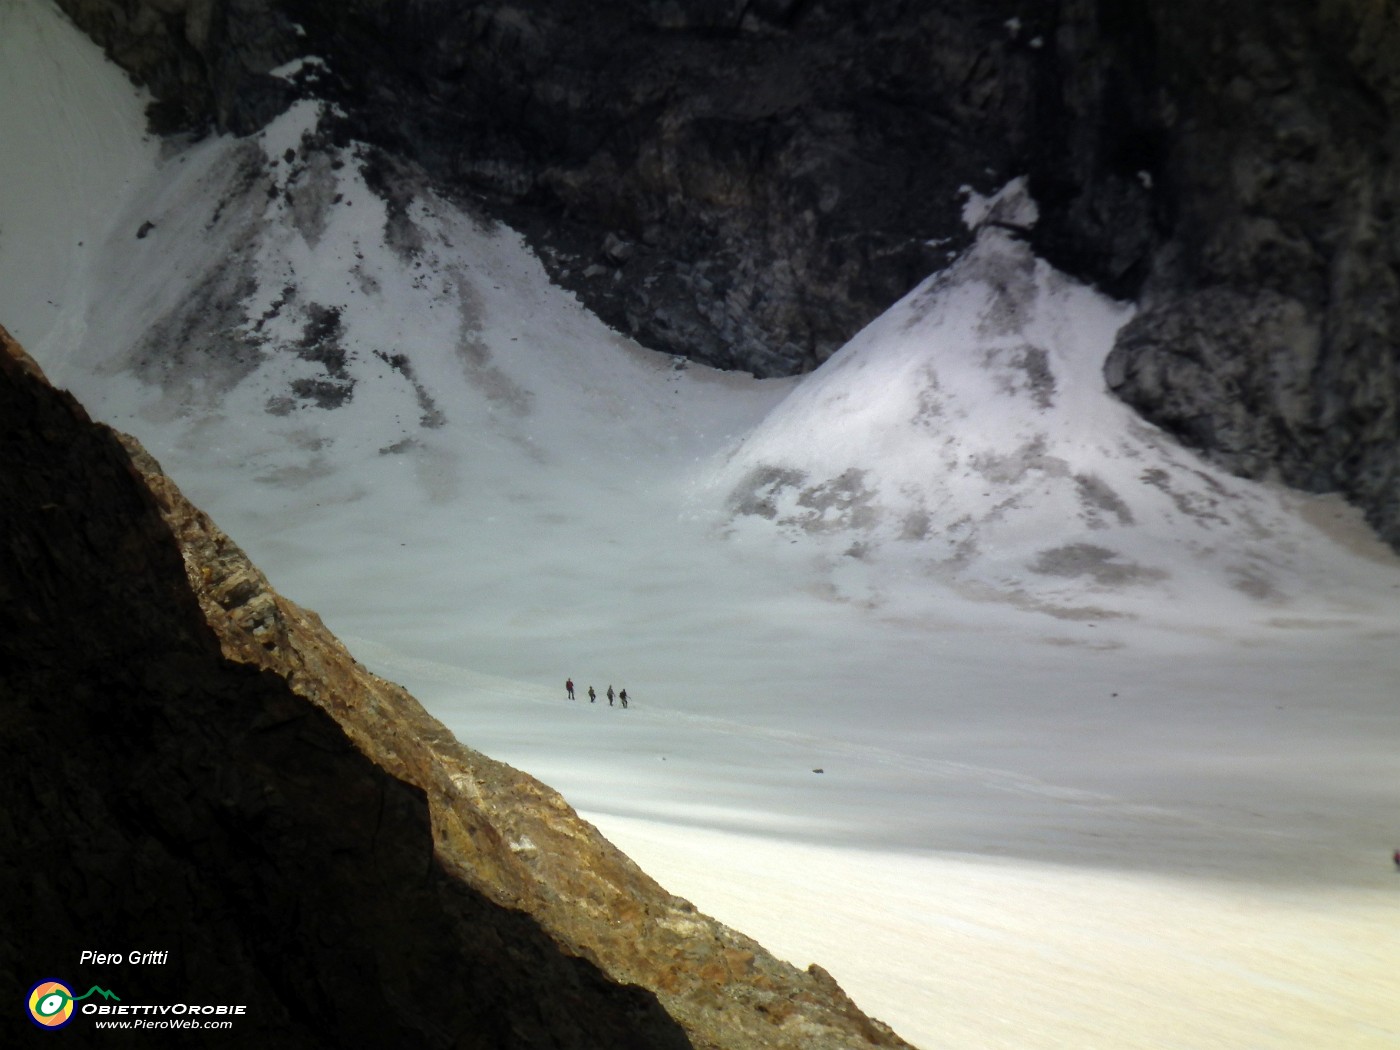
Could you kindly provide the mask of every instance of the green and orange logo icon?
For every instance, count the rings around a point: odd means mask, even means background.
[[[30,1018],[37,1025],[47,1028],[59,1028],[69,1023],[75,1011],[74,1004],[94,994],[99,994],[106,999],[120,999],[113,992],[94,986],[81,996],[74,996],[71,991],[64,983],[54,980],[46,980],[38,983],[30,990],[27,1001]]]

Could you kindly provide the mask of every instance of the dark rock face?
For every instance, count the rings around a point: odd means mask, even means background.
[[[1400,545],[1400,165],[1400,14],[1393,6],[1338,2],[1224,5],[1233,15],[1225,20],[1205,5],[1188,5],[1158,25],[1158,62],[1171,149],[1165,173],[1175,203],[1172,236],[1154,253],[1141,313],[1123,332],[1106,368],[1111,387],[1144,415],[1240,474],[1273,477],[1311,491],[1340,491],[1366,509],[1371,522],[1392,545]]]
[[[7,802],[0,823],[0,973],[13,991],[52,978],[113,989],[124,1004],[242,1004],[232,1045],[505,1048],[906,1048],[888,1028],[864,1016],[819,967],[800,972],[661,889],[544,785],[461,745],[406,694],[357,665],[313,615],[278,596],[230,539],[188,503],[136,443],[92,423],[70,397],[52,390],[0,328],[0,787]],[[150,1033],[98,1031],[81,1015],[64,1037],[95,1045],[149,1045]],[[82,951],[169,953],[160,965],[81,965]]]
[[[211,125],[239,133],[253,131],[279,113],[297,95],[287,82],[266,74],[301,53],[301,37],[274,3],[262,0],[65,0],[58,5],[120,65],[152,90],[157,100],[150,115],[156,130],[165,132]]]
[[[1400,340],[1400,15],[1392,4],[1345,0],[1154,0],[1132,5],[1100,0],[867,0],[615,0],[590,4],[356,0],[61,0],[62,6],[159,96],[166,120],[247,131],[301,89],[335,96],[348,112],[347,132],[415,159],[446,185],[492,202],[534,239],[551,271],[609,322],[653,347],[768,376],[809,369],[965,243],[959,187],[988,191],[1024,173],[1042,210],[1032,244],[1054,264],[1144,306],[1109,363],[1113,389],[1144,414],[1234,470],[1349,495],[1391,542],[1400,542],[1396,345]],[[265,73],[302,52],[326,58],[297,88]]]

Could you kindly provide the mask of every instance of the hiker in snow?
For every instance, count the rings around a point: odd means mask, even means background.
[[[1400,849],[1397,849],[1393,854],[1393,860],[1398,872],[1400,872]]]
[[[575,688],[571,678],[566,680],[566,686],[567,698],[571,700],[575,700]]]
[[[588,692],[590,703],[596,702],[596,693],[593,687],[590,685]]]
[[[609,685],[606,695],[607,695],[609,706],[613,706],[615,696],[614,691],[611,685]]]
[[[628,708],[628,695],[626,690],[624,687],[617,695],[623,709]],[[1397,866],[1400,866],[1400,859],[1397,859]],[[1400,850],[1396,852],[1400,855]]]

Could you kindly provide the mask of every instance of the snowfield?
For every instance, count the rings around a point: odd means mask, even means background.
[[[0,0],[0,320],[97,417],[135,435],[289,597],[317,611],[366,665],[407,687],[464,742],[546,780],[666,886],[800,965],[818,961],[871,1013],[923,1048],[1400,1048],[1400,878],[1389,858],[1400,842],[1400,563],[1343,503],[1238,480],[1211,467],[1115,402],[1102,380],[1102,360],[1129,311],[1038,262],[1005,224],[1035,221],[1021,188],[968,200],[977,246],[880,317],[819,371],[799,380],[757,381],[649,352],[611,331],[551,282],[518,235],[441,198],[411,169],[337,137],[333,110],[307,99],[254,139],[163,143],[144,137],[141,95],[44,0]],[[609,684],[632,697],[626,712],[601,698]]]

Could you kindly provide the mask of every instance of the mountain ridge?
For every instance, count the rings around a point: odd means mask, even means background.
[[[1045,4],[782,2],[687,5],[621,0],[574,14],[541,2],[393,5],[284,0],[61,1],[63,8],[156,96],[161,126],[254,132],[298,97],[323,96],[343,107],[351,135],[415,160],[450,192],[480,199],[527,233],[553,275],[610,324],[656,349],[766,376],[808,371],[969,242],[958,218],[960,186],[987,192],[1024,174],[1043,212],[1033,245],[1054,266],[1143,308],[1109,359],[1113,390],[1144,416],[1237,474],[1347,496],[1393,546],[1399,542],[1400,376],[1389,350],[1400,336],[1400,189],[1391,160],[1400,150],[1400,20],[1390,8],[1361,2],[1150,3],[1133,9],[1089,0]]]
[[[277,1045],[298,1045],[320,1027],[344,1040],[376,1031],[405,1045],[489,1046],[906,1047],[887,1027],[866,1018],[819,966],[800,971],[661,889],[539,781],[467,749],[402,690],[357,665],[314,616],[279,596],[231,540],[190,504],[135,440],[91,423],[75,401],[48,388],[41,372],[0,328],[5,416],[4,579],[23,582],[5,619],[7,731],[3,740],[10,797],[36,799],[9,827],[3,878],[16,944],[49,943],[54,967],[76,949],[71,938],[92,928],[180,945],[178,974],[163,982],[168,992],[197,997],[200,972],[213,971],[224,993],[253,1000],[253,1025]],[[43,858],[62,849],[72,881],[97,887],[114,878],[130,886],[118,901],[91,889],[55,895],[39,887],[54,871]],[[89,756],[87,811],[46,803],[77,775],[65,754]],[[267,986],[301,980],[319,988],[295,1014]],[[410,994],[433,974],[462,983],[430,1006]],[[66,749],[37,746],[44,718],[67,720]],[[159,923],[142,914],[171,881],[185,888]],[[66,660],[62,638],[80,629],[84,659]],[[86,612],[76,625],[63,610],[94,586]],[[237,920],[221,918],[239,899],[267,895]],[[13,984],[39,959],[5,958]],[[126,649],[125,670],[102,672],[114,649]],[[265,925],[289,913],[300,918],[278,935]],[[258,947],[281,943],[288,957],[278,964]],[[427,864],[432,875],[412,877],[414,864]],[[86,827],[102,813],[105,831]]]

